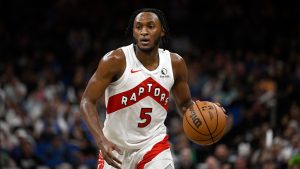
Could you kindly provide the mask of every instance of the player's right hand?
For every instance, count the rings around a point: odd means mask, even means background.
[[[116,151],[120,154],[122,154],[122,152],[115,144],[111,142],[106,139],[105,139],[98,145],[100,149],[104,160],[110,165],[118,169],[121,169],[120,165],[123,163],[113,155],[113,151],[115,150]]]

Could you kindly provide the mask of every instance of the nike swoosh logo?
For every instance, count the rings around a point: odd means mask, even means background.
[[[141,71],[141,69],[135,70],[131,69],[131,73],[135,73]]]

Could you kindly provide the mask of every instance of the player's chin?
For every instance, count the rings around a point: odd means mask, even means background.
[[[153,49],[153,45],[149,44],[145,44],[139,43],[138,46],[140,50],[145,51],[149,51]]]

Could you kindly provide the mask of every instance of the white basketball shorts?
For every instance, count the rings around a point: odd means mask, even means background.
[[[164,136],[166,137],[164,139],[160,141],[144,147],[144,148],[137,150],[123,150],[123,154],[121,155],[114,151],[114,155],[121,161],[122,161],[122,165],[121,168],[124,169],[174,169],[174,164],[170,148],[168,141],[168,136]],[[103,158],[100,151],[99,156],[97,169],[113,169],[115,168],[111,166],[106,163]]]

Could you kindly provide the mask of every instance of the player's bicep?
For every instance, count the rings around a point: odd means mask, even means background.
[[[105,89],[108,85],[108,79],[99,78],[97,77],[97,73],[95,73],[91,78],[88,83],[86,88],[83,94],[83,99],[86,99],[92,102],[96,102],[103,94]]]
[[[184,61],[181,57],[178,56],[175,60],[174,58],[173,65],[174,75],[175,81],[173,86],[172,91],[174,98],[175,102],[179,109],[179,111],[184,112],[192,103],[192,101],[190,91],[188,84],[188,73],[186,65]]]
[[[120,72],[121,71],[120,67],[113,65],[119,64],[119,58],[113,56],[111,57],[105,57],[100,61],[96,71],[95,72],[91,78],[88,83],[85,91],[83,95],[83,98],[93,102],[95,102],[103,95],[105,90],[110,83],[112,82],[113,78],[117,76]]]

